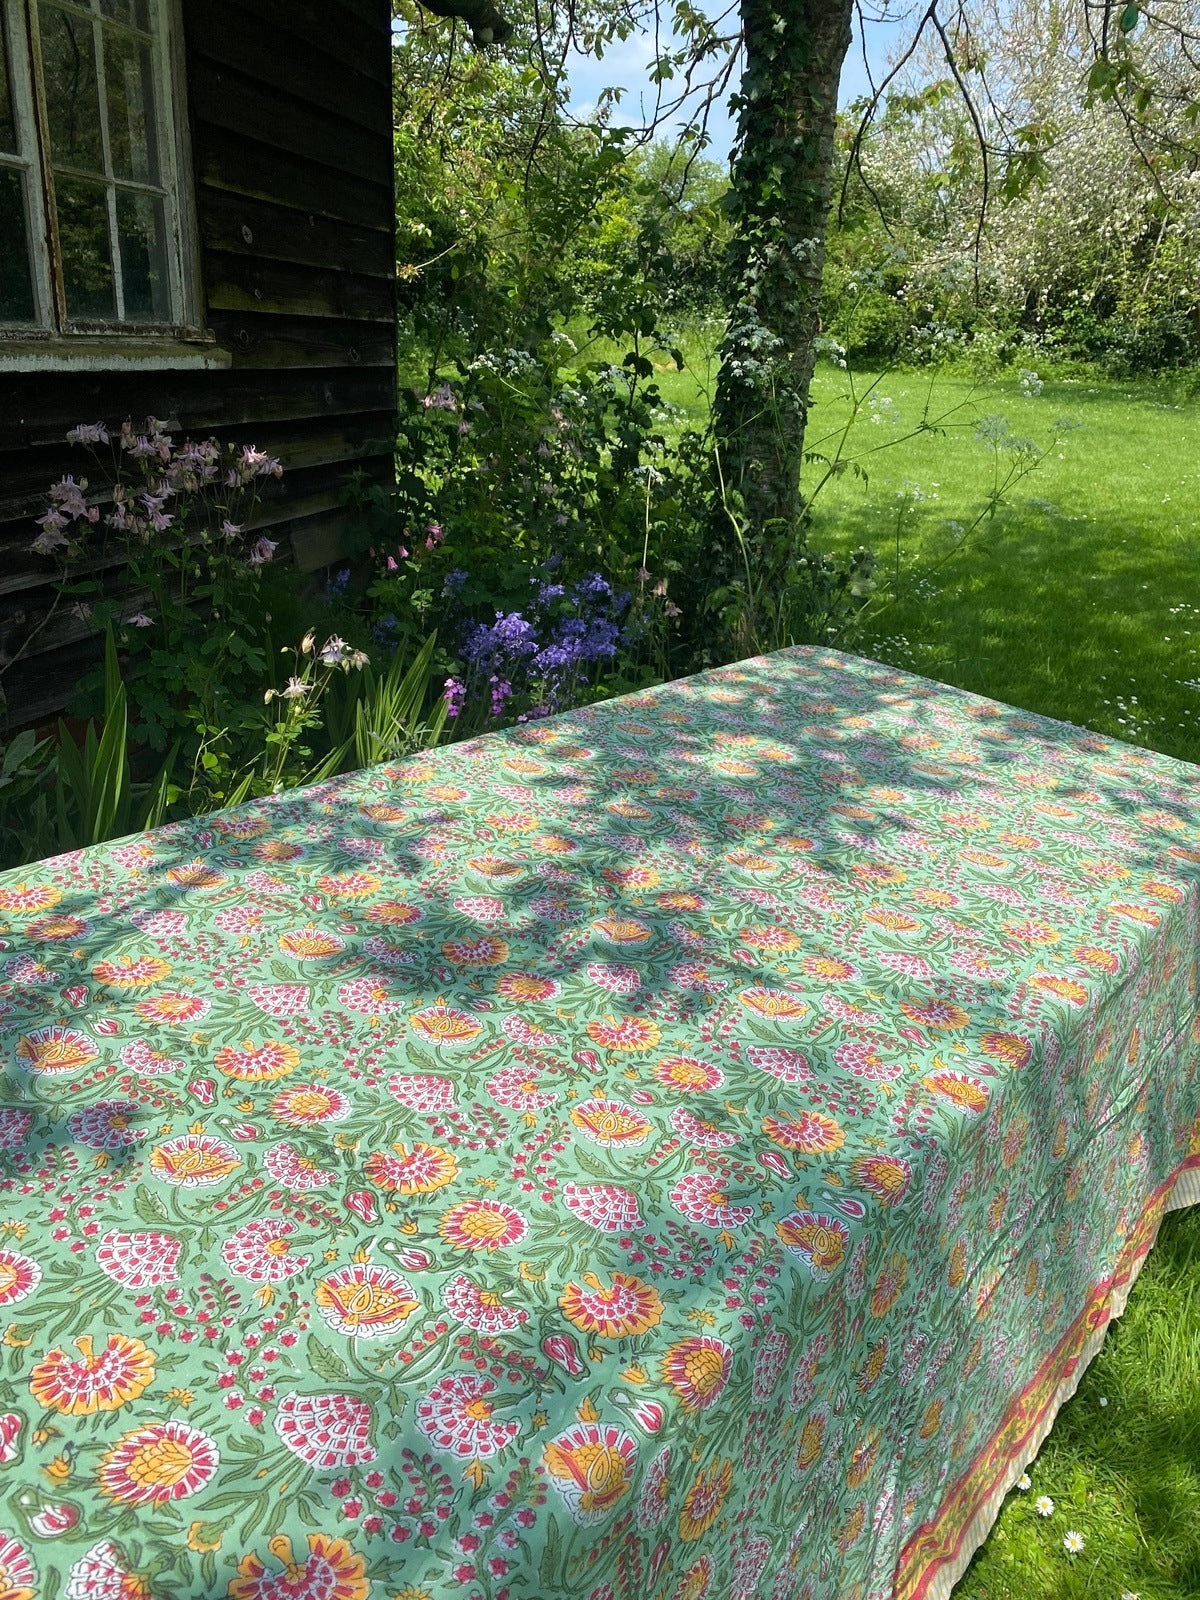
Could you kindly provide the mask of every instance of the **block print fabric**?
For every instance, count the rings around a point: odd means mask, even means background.
[[[1200,811],[1192,768],[855,659],[801,648],[0,878],[0,1594],[7,1600],[559,1600],[913,1600],[945,1594],[1119,1306],[1165,1206],[1198,1196]]]

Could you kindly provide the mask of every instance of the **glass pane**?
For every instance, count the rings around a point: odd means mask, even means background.
[[[17,152],[15,121],[11,89],[11,69],[9,65],[9,54],[5,32],[5,21],[2,7],[0,7],[0,150],[12,154]]]
[[[0,323],[15,322],[22,323],[34,321],[35,313],[31,280],[21,175],[14,170],[0,168]]]
[[[154,94],[150,48],[146,42],[125,31],[104,28],[104,58],[112,170],[115,177],[153,184],[159,183],[159,167],[154,114]]]
[[[105,186],[80,180],[59,178],[55,186],[67,313],[71,319],[115,320],[116,311]]]
[[[64,165],[100,173],[104,171],[97,77],[92,22],[81,16],[43,3],[39,9],[42,61],[53,158],[55,166]]]
[[[150,29],[148,0],[101,0],[100,8],[103,15],[107,18],[143,29]]]
[[[165,249],[165,228],[162,201],[149,195],[117,190],[117,210],[125,316],[126,320],[170,322],[170,308]]]

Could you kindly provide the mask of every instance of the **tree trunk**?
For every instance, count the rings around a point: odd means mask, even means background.
[[[853,0],[740,0],[747,60],[738,101],[738,126],[730,199],[735,234],[726,269],[727,322],[714,408],[724,532],[725,560],[717,563],[731,571],[732,517],[748,541],[795,539],[802,506],[799,487],[833,171],[838,83],[851,36]]]

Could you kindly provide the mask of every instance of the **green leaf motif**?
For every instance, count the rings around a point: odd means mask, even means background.
[[[139,1184],[135,1192],[134,1207],[139,1219],[151,1225],[157,1226],[168,1222],[168,1212],[162,1199],[156,1195],[144,1184]]]
[[[314,1335],[310,1335],[307,1346],[309,1364],[315,1375],[326,1381],[342,1383],[349,1379],[350,1371],[344,1360]]]

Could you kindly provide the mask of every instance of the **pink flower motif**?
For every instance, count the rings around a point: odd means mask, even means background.
[[[557,1098],[556,1094],[543,1091],[537,1087],[537,1074],[516,1064],[502,1069],[489,1080],[486,1087],[488,1092],[498,1103],[519,1111],[536,1111],[552,1104]]]
[[[456,896],[453,903],[456,910],[461,914],[474,920],[488,923],[504,920],[507,914],[504,901],[496,897],[484,895]]]
[[[0,1464],[8,1464],[17,1459],[20,1454],[19,1437],[24,1424],[24,1419],[19,1413],[11,1412],[0,1416]]]
[[[120,1057],[123,1065],[143,1076],[160,1076],[183,1070],[185,1062],[176,1058],[171,1058],[155,1049],[145,1039],[138,1039],[122,1047]]]
[[[387,1088],[396,1100],[411,1110],[423,1113],[438,1112],[453,1108],[455,1100],[453,1083],[449,1079],[430,1074],[396,1074],[388,1081]]]
[[[591,981],[607,991],[622,995],[632,994],[639,989],[641,980],[637,969],[627,964],[609,963],[593,961],[588,963],[585,970]]]
[[[301,1460],[321,1471],[337,1470],[376,1460],[376,1452],[370,1441],[371,1412],[368,1404],[353,1396],[341,1394],[308,1396],[293,1392],[284,1396],[279,1403],[274,1421],[275,1430],[286,1447]]]
[[[495,1403],[488,1398],[497,1391],[492,1379],[475,1374],[448,1374],[437,1381],[417,1406],[416,1424],[436,1448],[448,1451],[459,1460],[486,1459],[496,1454],[516,1438],[521,1424],[514,1417],[501,1421],[494,1416]]]
[[[131,1121],[139,1115],[139,1108],[136,1104],[120,1101],[102,1101],[74,1112],[68,1120],[68,1130],[73,1138],[93,1149],[111,1151],[134,1144],[147,1137],[147,1130],[131,1127]]]
[[[505,1304],[497,1293],[481,1289],[465,1275],[458,1274],[443,1287],[443,1299],[450,1314],[459,1322],[475,1330],[490,1335],[513,1331],[528,1319],[528,1314],[524,1308]]]
[[[309,990],[306,985],[295,983],[264,984],[256,983],[248,986],[246,992],[250,1000],[263,1012],[273,1017],[282,1018],[305,1013],[309,1004]]]
[[[264,1166],[273,1178],[295,1192],[306,1192],[327,1186],[335,1181],[336,1176],[334,1172],[318,1167],[315,1161],[306,1157],[301,1157],[291,1145],[285,1142],[280,1142],[268,1150],[264,1158]]]
[[[365,1015],[387,1015],[402,1010],[406,1002],[389,989],[387,984],[375,978],[359,978],[341,985],[337,992],[338,1003],[346,1009]]]
[[[286,1238],[294,1232],[294,1224],[282,1217],[256,1218],[243,1226],[223,1242],[221,1249],[223,1259],[234,1274],[257,1284],[269,1284],[283,1281],[301,1271],[310,1264],[311,1258],[287,1254]]]
[[[583,1185],[570,1181],[562,1189],[562,1200],[571,1212],[602,1233],[622,1233],[645,1227],[637,1198],[631,1191],[610,1183]]]
[[[124,1287],[133,1288],[151,1288],[179,1281],[178,1261],[182,1250],[182,1241],[168,1234],[154,1231],[123,1233],[114,1230],[104,1235],[96,1250],[95,1261],[106,1275]]]
[[[718,994],[728,988],[728,981],[714,976],[711,966],[698,962],[683,962],[670,969],[669,980],[674,987],[687,991],[710,994]]]
[[[835,1060],[838,1066],[860,1077],[876,1082],[890,1082],[901,1076],[902,1068],[899,1062],[885,1060],[872,1042],[863,1040],[845,1042],[835,1051]]]
[[[27,1140],[33,1121],[33,1112],[12,1106],[0,1108],[0,1150],[11,1150],[21,1148]]]
[[[705,1149],[717,1150],[731,1147],[739,1142],[739,1137],[735,1132],[704,1119],[687,1107],[678,1107],[671,1114],[670,1121],[675,1130],[691,1143]]]
[[[746,1048],[745,1055],[750,1064],[785,1083],[797,1083],[811,1081],[814,1075],[806,1057],[798,1051],[783,1047],[753,1045]]]
[[[755,1357],[752,1394],[755,1403],[762,1403],[770,1398],[787,1363],[790,1351],[790,1337],[785,1331],[776,1329],[766,1335],[758,1347]]]
[[[365,941],[364,949],[376,964],[386,967],[391,967],[415,964],[417,958],[415,952],[409,947],[395,943],[384,935],[373,935]]]
[[[731,1205],[719,1179],[707,1173],[699,1172],[686,1175],[677,1182],[670,1192],[671,1202],[679,1212],[689,1220],[710,1228],[726,1230],[743,1226],[751,1220],[754,1214],[754,1206]]]

